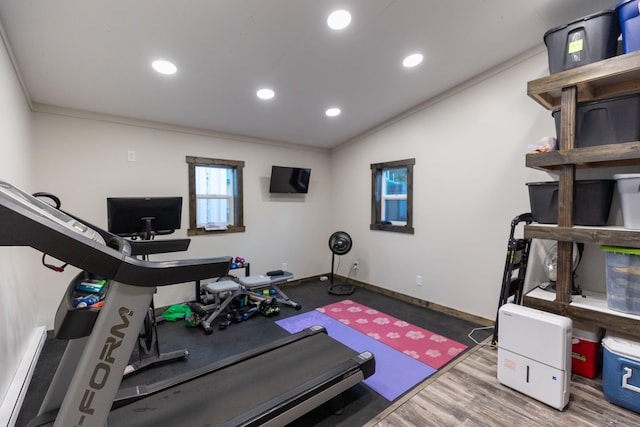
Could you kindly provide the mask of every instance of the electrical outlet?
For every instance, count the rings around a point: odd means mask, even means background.
[[[360,269],[359,268],[359,261],[354,261],[353,265],[353,269],[356,270]]]
[[[287,262],[283,262],[282,264],[282,268],[280,268],[284,271],[287,271],[288,267]]]
[[[423,285],[422,277],[421,275],[417,275],[416,278],[416,286],[420,286],[419,287]]]
[[[135,162],[136,160],[136,151],[130,150],[127,153],[127,160],[131,162]]]

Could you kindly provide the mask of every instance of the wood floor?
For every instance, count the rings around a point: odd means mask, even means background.
[[[497,351],[484,344],[468,352],[457,362],[447,367],[426,381],[368,423],[367,427],[432,426],[509,426],[640,426],[640,415],[607,402],[603,394],[600,379],[592,380],[576,375],[572,378],[570,404],[561,412],[500,384],[497,379]]]

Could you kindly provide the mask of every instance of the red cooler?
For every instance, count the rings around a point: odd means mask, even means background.
[[[580,375],[589,378],[595,378],[600,372],[602,356],[600,342],[602,334],[600,329],[589,330],[589,328],[581,329],[574,326],[572,338],[572,373]]]

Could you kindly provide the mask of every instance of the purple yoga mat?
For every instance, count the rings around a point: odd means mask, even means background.
[[[278,325],[290,333],[294,333],[312,326],[324,326],[329,336],[354,350],[358,352],[371,351],[374,355],[376,363],[376,373],[363,382],[391,402],[435,372],[436,370],[376,340],[317,311],[313,310],[309,312],[276,321]]]

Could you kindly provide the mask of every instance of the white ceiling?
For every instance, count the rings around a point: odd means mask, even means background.
[[[250,137],[332,149],[488,69],[541,44],[544,32],[551,28],[595,12],[613,8],[617,1],[603,0],[227,0],[0,0],[0,21],[27,93],[36,107],[41,104],[152,121]],[[331,31],[326,24],[327,14],[342,7],[352,13],[352,24],[342,32]],[[156,57],[175,61],[179,72],[172,76],[157,75],[149,65]],[[404,56],[419,50],[426,58],[417,68],[405,69],[400,64]],[[267,102],[256,99],[255,92],[264,85],[276,90],[275,98]],[[328,119],[323,112],[331,105],[342,108],[341,116]]]

